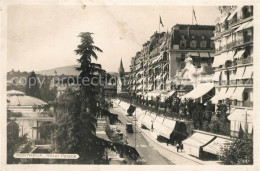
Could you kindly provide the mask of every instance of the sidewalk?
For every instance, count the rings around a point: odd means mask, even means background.
[[[137,118],[137,125],[140,130],[151,140],[162,147],[178,155],[193,161],[203,165],[221,165],[221,161],[216,160],[210,161],[202,160],[196,157],[192,156],[185,152],[185,148],[182,152],[177,152],[177,148],[174,146],[170,144],[167,146],[168,145],[164,142],[160,142],[155,139],[157,139],[157,135],[156,132],[151,132],[150,130],[142,129],[141,127],[141,123],[140,119]],[[121,109],[123,113],[126,113],[126,111],[128,108],[130,104],[127,103],[122,101],[120,103],[120,100],[116,99],[117,100],[113,100],[114,104],[115,104]],[[143,112],[144,113],[145,111],[138,108],[136,110],[139,114],[139,112]],[[134,120],[134,117],[132,117],[131,120]],[[118,104],[119,102],[119,106]]]

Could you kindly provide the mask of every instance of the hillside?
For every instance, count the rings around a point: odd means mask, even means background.
[[[79,75],[79,71],[76,71],[76,69],[74,69],[80,65],[70,65],[72,66],[67,66],[54,68],[52,69],[39,71],[35,71],[36,74],[46,75],[48,76],[63,75],[63,74],[66,75]]]

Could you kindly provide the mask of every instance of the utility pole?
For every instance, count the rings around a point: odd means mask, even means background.
[[[248,125],[247,120],[248,114],[247,110],[249,109],[245,108],[245,131],[247,135],[248,131]]]

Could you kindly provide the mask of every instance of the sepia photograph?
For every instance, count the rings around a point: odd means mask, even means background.
[[[253,4],[207,4],[195,5],[191,3],[184,5],[176,3],[122,3],[97,3],[82,0],[69,2],[53,1],[46,3],[38,3],[34,0],[23,3],[4,1],[5,5],[1,5],[1,41],[2,45],[1,58],[1,80],[4,84],[1,90],[1,139],[1,165],[15,167],[26,166],[28,170],[32,166],[99,165],[197,165],[223,166],[228,165],[246,165],[248,169],[257,170],[255,152],[257,131],[254,97],[254,53],[254,16],[259,7]]]

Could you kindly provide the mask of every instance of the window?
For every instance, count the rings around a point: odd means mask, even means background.
[[[243,101],[247,101],[249,96],[248,93],[249,92],[244,92],[243,95]]]
[[[197,44],[198,43],[194,40],[193,39],[190,43],[190,47],[192,48],[196,48]]]
[[[180,47],[182,48],[186,48],[186,40],[184,39],[180,41]]]
[[[227,85],[229,85],[230,81],[230,71],[228,71],[226,72],[227,80]]]
[[[210,42],[210,46],[213,50],[215,47],[214,41],[212,41]]]
[[[200,47],[204,49],[206,48],[207,42],[205,40],[200,42]]]

